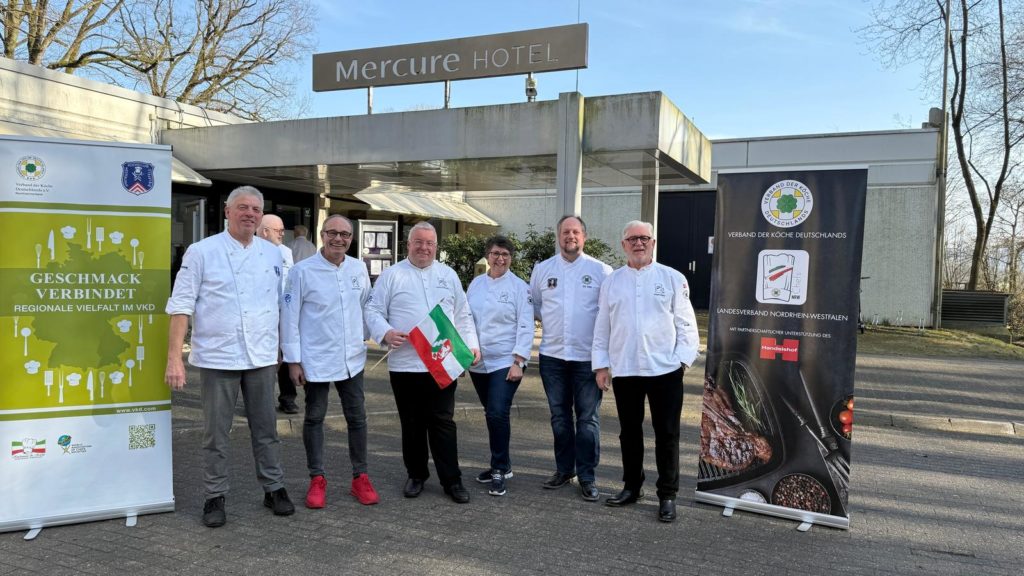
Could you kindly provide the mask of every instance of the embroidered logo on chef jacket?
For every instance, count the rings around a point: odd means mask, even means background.
[[[547,280],[547,288],[549,289],[553,289],[557,287],[558,281],[557,277],[549,277]]]
[[[292,301],[292,297],[291,293],[285,293],[283,297],[283,299],[286,304],[290,304]]]
[[[508,292],[503,292],[499,295],[498,299],[498,303],[508,303],[510,302],[510,298]]]
[[[353,277],[352,280],[352,289],[355,290],[360,290],[361,288],[360,282],[358,277]]]
[[[437,287],[440,288],[448,288],[448,284],[444,278],[439,278]]]
[[[582,278],[582,286],[585,287],[591,287],[591,286],[593,282],[593,278],[589,275],[584,275]]]
[[[282,273],[282,271],[281,267],[277,266],[274,266],[274,271],[277,277],[281,277]]]
[[[664,286],[660,283],[656,283],[654,287],[654,295],[657,296],[664,296],[666,292]]]

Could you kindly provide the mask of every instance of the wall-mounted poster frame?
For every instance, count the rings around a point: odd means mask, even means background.
[[[398,221],[370,220],[359,220],[358,225],[358,251],[360,258],[366,266],[372,283],[374,283],[383,270],[397,262],[398,248]]]

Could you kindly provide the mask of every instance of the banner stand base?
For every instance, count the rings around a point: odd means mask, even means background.
[[[723,508],[722,515],[724,517],[730,517],[732,516],[735,509],[735,507],[727,505]]]
[[[129,513],[126,517],[126,527],[135,527],[137,524],[137,520],[138,516],[134,513]]]
[[[41,527],[36,527],[38,528],[33,528],[28,531],[25,535],[23,539],[26,541],[30,541],[35,539],[40,533],[42,529]]]
[[[808,532],[811,528],[813,526],[813,522],[805,521],[798,525],[797,530],[801,532]]]

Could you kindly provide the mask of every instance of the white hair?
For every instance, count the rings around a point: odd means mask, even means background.
[[[256,187],[246,185],[234,189],[229,195],[226,201],[226,206],[233,206],[237,199],[243,196],[251,196],[259,199],[261,210],[265,201],[263,195]]]
[[[412,234],[417,230],[427,230],[434,233],[435,237],[437,234],[435,227],[427,221],[421,221],[413,226],[409,231],[407,238],[407,240],[411,239]]]
[[[623,228],[621,236],[621,240],[625,240],[627,236],[627,231],[631,228],[635,227],[640,226],[647,228],[649,234],[653,239],[654,235],[654,229],[651,223],[638,220],[634,220],[627,223]]]

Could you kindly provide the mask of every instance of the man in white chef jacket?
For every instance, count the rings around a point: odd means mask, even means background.
[[[347,427],[349,455],[352,471],[351,494],[363,505],[374,505],[380,500],[367,474],[367,425],[363,383],[366,352],[363,307],[369,296],[370,282],[365,263],[345,255],[352,241],[353,225],[346,217],[335,214],[326,219],[320,232],[324,246],[319,252],[295,265],[289,275],[282,298],[281,313],[282,348],[291,381],[305,389],[305,415],[302,432],[310,478],[310,484],[305,501],[307,508],[324,508],[326,501],[326,481],[323,458],[324,422],[332,382],[340,396]]]
[[[282,277],[282,288],[293,265],[293,257],[291,249],[283,243],[285,229],[283,221],[278,215],[266,214],[262,218],[261,223],[257,230],[259,236],[275,245],[280,250],[284,263]],[[299,410],[296,403],[297,391],[295,386],[290,379],[287,365],[282,362],[278,369],[277,378],[279,392],[278,401],[278,409],[287,414],[297,414]]]
[[[225,524],[225,495],[228,491],[230,433],[238,392],[242,391],[251,437],[257,477],[264,491],[264,504],[277,515],[291,515],[295,510],[284,487],[283,471],[280,462],[274,403],[274,385],[279,349],[279,300],[283,262],[279,248],[254,235],[262,217],[263,196],[256,188],[244,186],[231,191],[225,206],[227,230],[189,246],[166,307],[170,319],[169,340],[165,381],[174,390],[181,390],[187,381],[181,354],[190,316],[193,324],[189,362],[200,369],[201,398],[204,420],[203,446],[205,503],[202,522],[211,528]]]
[[[542,338],[539,348],[539,371],[550,408],[556,470],[542,485],[545,489],[556,489],[571,484],[574,477],[578,478],[580,496],[587,501],[597,501],[599,497],[596,481],[596,468],[600,459],[600,410],[602,391],[597,387],[591,365],[591,353],[594,321],[597,315],[599,290],[604,280],[612,271],[610,266],[584,253],[586,226],[581,217],[569,215],[559,219],[556,228],[559,253],[535,265],[530,282],[535,318],[542,322]]]
[[[655,437],[655,455],[658,477],[656,484],[659,501],[658,519],[669,523],[676,519],[675,498],[678,490],[680,421],[683,399],[683,378],[685,367],[691,366],[698,354],[699,337],[686,279],[680,272],[652,261],[656,241],[651,223],[632,221],[624,227],[621,244],[627,258],[627,265],[615,270],[605,281],[600,290],[599,310],[594,329],[592,364],[599,388],[604,391],[613,387],[619,421],[624,487],[620,492],[606,500],[606,505],[618,507],[635,503],[643,496],[643,426],[645,396],[649,404]]]
[[[366,321],[372,340],[391,349],[388,361],[391,384],[401,423],[403,459],[408,475],[403,496],[410,498],[419,496],[429,475],[428,457],[432,455],[440,482],[446,494],[457,503],[469,503],[470,495],[462,484],[457,452],[457,430],[453,418],[456,381],[441,390],[408,340],[408,333],[427,316],[429,311],[438,303],[474,356],[474,364],[480,360],[479,346],[471,313],[459,278],[450,267],[436,261],[437,233],[429,222],[421,222],[412,227],[409,233],[406,259],[384,270],[377,280],[365,309]]]

